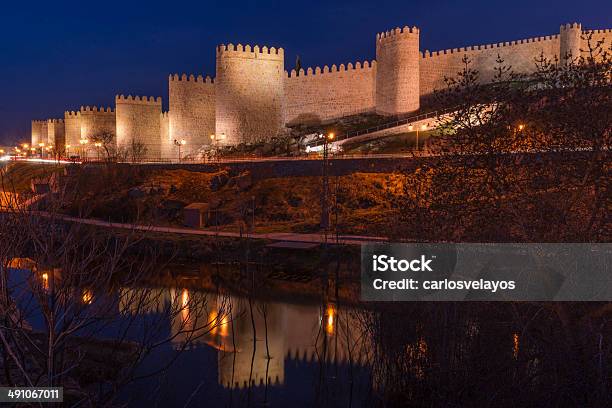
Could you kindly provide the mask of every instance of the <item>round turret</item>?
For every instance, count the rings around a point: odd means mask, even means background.
[[[419,108],[419,64],[420,60],[419,47],[419,28],[404,27],[376,35],[376,58],[377,62],[376,83],[376,110],[378,114],[393,115],[414,111]]]
[[[561,61],[570,61],[579,57],[580,57],[581,39],[582,31],[581,24],[577,23],[573,23],[560,26],[560,55]]]
[[[216,105],[216,129],[215,144],[230,144],[249,143],[271,139],[283,129],[285,122],[284,65],[284,52],[282,48],[266,47],[234,45],[219,46],[217,50]]]

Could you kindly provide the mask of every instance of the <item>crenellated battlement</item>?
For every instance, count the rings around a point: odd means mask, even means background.
[[[110,108],[112,107],[107,107],[87,106],[81,106],[80,111],[81,114],[86,113],[98,112],[96,113],[115,114],[114,109]]]
[[[231,43],[226,45],[224,44],[217,46],[216,53],[217,57],[239,57],[244,56],[262,58],[267,58],[277,60],[284,60],[284,49],[272,47],[253,45],[255,46],[239,44],[235,45]]]
[[[587,30],[583,30],[583,34],[612,34],[612,29],[589,29]]]
[[[204,77],[201,75],[196,76],[192,74],[188,75],[184,73],[180,75],[175,73],[169,75],[169,81],[174,82],[179,82],[177,81],[186,82],[204,83],[213,84],[215,79],[209,76]]]
[[[431,52],[428,49],[421,53],[421,58],[427,58],[459,53],[474,52],[490,49],[510,47],[522,44],[526,44],[538,42],[551,41],[555,40],[559,38],[559,34],[554,35],[549,35],[540,37],[536,37],[506,42],[495,43],[473,46],[462,47],[458,48],[448,49]]]
[[[402,28],[398,27],[394,29],[385,32],[377,33],[376,38],[377,42],[382,42],[391,40],[395,39],[399,36],[408,36],[419,35],[420,31],[416,26],[410,27],[406,26]]]
[[[573,22],[575,23],[570,23],[564,24],[560,26],[560,31],[562,32],[567,30],[576,29],[580,29],[581,31],[581,24],[579,23]]]
[[[162,101],[161,97],[157,97],[149,96],[151,97],[143,96],[135,96],[129,95],[125,96],[123,94],[115,96],[115,101],[117,105],[117,103],[128,104],[151,105],[161,105]]]
[[[485,84],[494,78],[493,68],[499,57],[516,72],[528,74],[533,71],[535,61],[539,56],[568,63],[584,55],[588,34],[595,43],[604,43],[606,49],[612,40],[612,29],[584,29],[580,22],[562,24],[556,34],[509,41],[430,51],[420,49],[420,28],[404,26],[377,33],[375,44],[376,58],[371,60],[308,67],[298,70],[285,70],[284,48],[236,43],[221,44],[216,47],[216,72],[212,75],[192,73],[169,73],[168,78],[168,112],[162,112],[162,97],[116,95],[114,107],[82,106],[77,111],[65,111],[63,119],[32,121],[32,140],[65,130],[67,144],[77,144],[80,138],[100,132],[113,132],[121,144],[136,138],[147,143],[150,152],[175,156],[174,146],[167,143],[177,138],[186,139],[185,154],[199,154],[200,147],[211,143],[210,134],[225,134],[223,144],[249,143],[267,139],[282,132],[286,125],[332,120],[361,112],[375,112],[381,115],[400,115],[418,110],[422,98],[445,86],[447,78],[455,76],[463,66],[462,57],[466,54],[480,73],[479,80]]]
[[[290,78],[310,77],[320,75],[348,72],[371,70],[376,66],[376,60],[368,61],[366,59],[363,63],[359,61],[355,63],[341,64],[338,66],[334,64],[330,68],[327,64],[322,68],[318,66],[314,68],[310,67],[306,68],[306,70],[300,68],[299,76],[295,69],[289,72],[285,70],[285,75]]]

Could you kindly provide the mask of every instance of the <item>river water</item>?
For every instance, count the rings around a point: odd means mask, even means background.
[[[93,304],[104,296],[115,312],[114,320],[136,322],[137,329],[128,336],[137,342],[145,329],[155,326],[158,330],[153,337],[168,340],[153,351],[138,368],[137,375],[147,375],[122,389],[120,399],[131,407],[223,407],[262,406],[285,407],[465,406],[597,406],[607,398],[605,373],[610,363],[609,331],[589,332],[579,324],[583,316],[598,305],[570,305],[571,314],[578,316],[570,326],[560,318],[556,305],[534,304],[492,303],[365,303],[355,299],[339,299],[323,289],[320,296],[279,295],[274,292],[242,293],[215,281],[212,276],[182,279],[178,270],[178,278],[168,282],[117,288],[112,294],[83,293],[83,304]],[[116,338],[117,326],[110,324],[95,335],[99,338]],[[43,329],[42,318],[32,308],[27,321],[36,329]],[[23,277],[12,282],[15,288],[25,283]],[[320,281],[321,288],[327,287],[329,282]]]

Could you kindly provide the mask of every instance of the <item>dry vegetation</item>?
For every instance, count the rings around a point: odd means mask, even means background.
[[[105,180],[107,170],[100,169],[96,172],[77,176],[75,180],[77,192],[65,210],[72,214],[88,214],[93,217],[118,221],[182,225],[182,207],[191,203],[200,202],[208,204],[210,211],[209,226],[215,225],[224,230],[239,230],[241,225],[252,223],[252,209],[255,208],[256,232],[292,231],[297,232],[310,232],[318,230],[321,207],[321,177],[296,177],[264,179],[251,181],[249,174],[232,175],[228,169],[213,173],[194,172],[183,170],[160,170],[141,172],[127,168],[118,172],[132,174],[123,176],[115,174],[112,182]],[[391,174],[375,174],[357,173],[352,175],[330,178],[330,190],[332,199],[332,219],[337,221],[339,231],[347,233],[377,233],[384,229],[388,214],[391,210],[389,196],[393,192],[398,176]]]

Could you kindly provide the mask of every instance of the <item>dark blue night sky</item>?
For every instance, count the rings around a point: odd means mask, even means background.
[[[301,56],[303,66],[329,65],[374,58],[375,33],[398,26],[415,25],[421,28],[421,49],[433,50],[503,41],[558,33],[560,23],[577,21],[587,28],[612,28],[612,7],[609,0],[581,1],[490,1],[406,1],[383,0],[361,1],[229,1],[217,2],[123,1],[99,0],[30,2],[22,1],[3,1],[0,10],[0,144],[29,139],[30,119],[62,117],[65,109],[77,109],[82,105],[113,105],[115,93],[162,96],[167,108],[167,77],[169,73],[214,74],[215,45],[230,42],[284,47],[286,52],[286,70],[293,67],[296,54]]]

